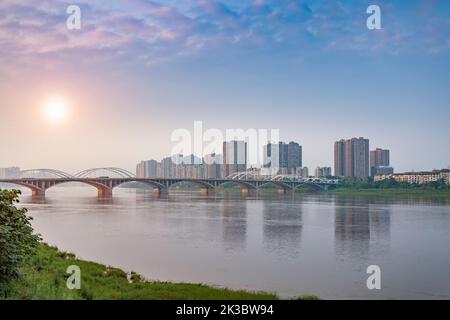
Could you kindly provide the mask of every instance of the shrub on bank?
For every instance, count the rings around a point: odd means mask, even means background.
[[[40,241],[40,237],[34,233],[30,223],[31,218],[26,215],[27,209],[19,209],[15,206],[21,191],[15,190],[10,191],[6,190],[0,190],[0,294],[4,296],[7,294],[9,282],[20,276],[20,269],[25,259],[29,254],[33,253]]]

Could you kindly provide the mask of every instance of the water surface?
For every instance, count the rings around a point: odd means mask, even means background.
[[[232,288],[275,292],[284,297],[292,297],[304,294],[313,294],[326,299],[356,299],[360,298],[379,299],[450,299],[450,202],[414,199],[388,199],[326,195],[260,195],[256,197],[216,194],[213,198],[196,194],[172,194],[163,198],[154,198],[148,190],[116,189],[112,200],[97,200],[95,189],[71,186],[50,188],[45,200],[38,200],[25,193],[21,203],[30,209],[36,231],[42,234],[45,241],[64,250],[76,253],[81,258],[138,272],[148,279],[181,282],[203,283]],[[366,270],[369,265],[379,265],[382,271],[382,290],[368,290],[366,286]]]

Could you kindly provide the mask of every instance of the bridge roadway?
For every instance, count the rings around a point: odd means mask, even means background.
[[[0,180],[0,183],[6,183],[21,186],[31,189],[33,196],[45,197],[46,190],[52,187],[66,183],[83,183],[97,188],[99,198],[111,198],[113,194],[113,189],[125,183],[136,182],[146,184],[153,187],[156,193],[161,194],[168,193],[169,187],[185,182],[199,186],[203,194],[213,194],[216,188],[224,185],[231,184],[238,185],[243,193],[256,193],[256,190],[267,185],[271,185],[277,188],[281,192],[292,190],[302,187],[307,187],[316,190],[326,189],[331,186],[337,184],[337,181],[325,179],[316,179],[312,178],[308,179],[288,180],[271,180],[245,179],[185,179],[155,178],[151,179],[137,178],[132,177],[128,178],[111,178],[107,177],[91,178],[63,177],[65,178],[36,178],[8,179]]]

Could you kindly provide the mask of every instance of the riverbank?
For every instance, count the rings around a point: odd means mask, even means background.
[[[18,280],[13,281],[7,298],[17,300],[118,300],[246,300],[274,300],[279,299],[277,295],[269,293],[259,292],[236,291],[197,284],[158,282],[146,281],[136,273],[128,274],[122,270],[87,261],[78,259],[72,254],[61,252],[55,248],[41,243],[36,254],[28,260],[25,266],[21,269],[22,277]],[[66,273],[67,267],[73,265],[79,266],[81,270],[81,290],[68,290],[66,284],[68,274]],[[314,299],[314,297],[302,297],[302,299]]]
[[[434,199],[450,199],[450,189],[443,190],[422,188],[363,188],[341,187],[333,188],[326,190],[313,190],[306,187],[295,190],[295,194],[325,194],[369,196],[392,197],[420,197]],[[221,187],[216,190],[216,194],[239,194],[242,189],[238,186],[229,186],[227,187]],[[271,186],[267,186],[262,188],[258,189],[258,194],[276,194],[279,190],[275,187]],[[185,186],[175,189],[175,190],[179,192],[195,192],[199,191],[199,188],[195,186]],[[148,186],[140,184],[131,184],[124,186],[124,188],[137,189],[148,189]]]
[[[319,193],[324,194],[349,195],[371,196],[394,197],[420,197],[427,198],[446,199],[450,199],[450,190],[443,190],[413,189],[390,188],[382,189],[363,189],[341,188],[337,188],[335,189],[319,191]]]

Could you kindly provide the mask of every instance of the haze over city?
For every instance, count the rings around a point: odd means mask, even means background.
[[[370,148],[382,147],[391,150],[391,164],[398,171],[446,168],[450,163],[449,137],[450,65],[450,32],[448,16],[449,1],[380,1],[383,12],[383,30],[372,32],[365,27],[366,9],[370,1],[220,1],[102,1],[78,3],[83,12],[82,30],[70,31],[66,27],[68,1],[21,1],[5,0],[0,5],[0,144],[2,148],[0,167],[17,166],[24,168],[55,168],[71,172],[93,167],[116,166],[134,171],[137,162],[146,159],[160,159],[170,154],[173,145],[170,140],[171,133],[178,128],[193,130],[194,121],[202,120],[206,128],[280,129],[281,141],[297,141],[303,146],[303,164],[308,167],[333,166],[333,143],[341,138],[362,137],[370,139]]]

